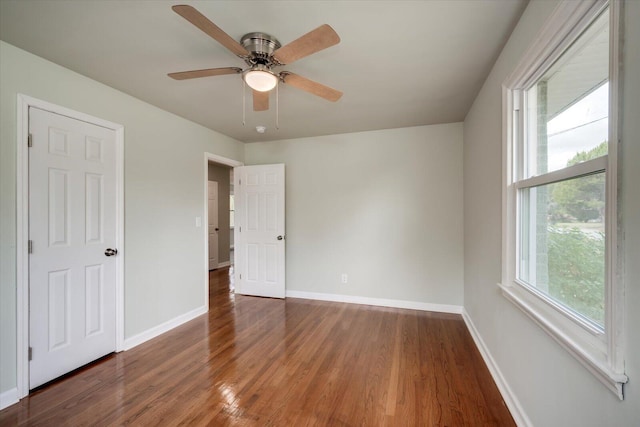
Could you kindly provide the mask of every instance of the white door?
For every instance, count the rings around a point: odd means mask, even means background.
[[[29,387],[33,388],[114,351],[116,347],[115,289],[116,223],[116,178],[115,131],[31,107],[29,111],[29,130],[32,137],[32,146],[29,150],[29,239],[32,247],[29,262],[29,314],[31,358],[29,366],[30,378]]]
[[[236,292],[241,294],[280,298],[285,298],[285,202],[284,164],[248,166],[234,168],[235,215],[237,231],[235,248],[236,256]]]
[[[218,233],[219,229],[218,224],[218,182],[214,181],[208,181],[208,233],[209,263],[209,270],[218,268]]]

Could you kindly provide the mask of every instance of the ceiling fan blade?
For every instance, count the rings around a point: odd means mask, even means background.
[[[286,72],[282,72],[281,75],[285,83],[307,92],[323,98],[329,101],[334,102],[338,101],[342,96],[343,92],[334,89],[288,71]]]
[[[328,24],[324,24],[275,51],[274,58],[281,64],[288,64],[339,43],[340,39],[337,33]]]
[[[180,72],[169,73],[168,76],[176,80],[181,80],[197,78],[214,76],[232,74],[237,74],[242,72],[242,68],[232,67],[225,67],[223,68],[216,68],[196,70]]]
[[[238,56],[243,57],[248,56],[249,52],[244,47],[193,7],[188,5],[175,5],[171,7],[175,12],[194,25]]]
[[[254,111],[265,111],[269,109],[269,92],[264,92],[253,90],[253,107]]]

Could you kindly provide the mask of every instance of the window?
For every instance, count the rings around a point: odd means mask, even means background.
[[[517,279],[564,306],[599,330],[604,331],[605,203],[605,176],[607,167],[609,94],[608,87],[609,36],[608,13],[604,12],[533,86],[521,92],[525,117],[523,135],[517,142],[523,166],[517,175],[519,238]]]
[[[504,294],[548,332],[622,399],[622,384],[628,380],[624,373],[619,337],[622,324],[621,283],[616,281],[617,222],[616,207],[617,179],[617,68],[609,64],[617,64],[617,4],[596,0],[582,2],[564,1],[556,10],[539,38],[539,44],[533,46],[504,87],[505,121],[505,169],[503,226],[504,230],[502,287]]]

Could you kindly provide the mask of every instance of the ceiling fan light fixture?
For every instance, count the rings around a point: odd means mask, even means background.
[[[251,89],[262,92],[267,92],[275,88],[278,81],[278,77],[266,67],[263,65],[256,65],[243,73],[243,78],[245,82]]]

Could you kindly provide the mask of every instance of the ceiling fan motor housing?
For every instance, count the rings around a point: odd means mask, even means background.
[[[260,32],[253,32],[244,35],[241,39],[241,43],[244,48],[248,50],[251,54],[248,59],[250,65],[261,64],[269,67],[275,65],[276,65],[272,57],[273,53],[281,46],[280,42],[274,37],[268,34]]]

